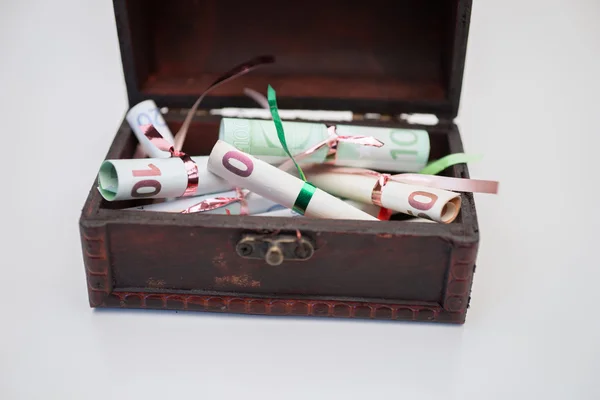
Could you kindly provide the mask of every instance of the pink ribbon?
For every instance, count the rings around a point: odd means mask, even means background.
[[[337,148],[339,143],[342,142],[350,143],[364,146],[381,147],[385,144],[371,136],[342,136],[337,134],[336,130],[336,126],[330,126],[328,129],[329,137],[310,148],[294,156],[296,161],[300,161],[321,149],[327,146],[329,149],[326,157],[337,155]],[[279,168],[283,170],[287,170],[293,166],[293,161],[290,159],[281,164]]]
[[[491,194],[497,194],[498,192],[499,182],[495,181],[471,179],[448,177],[434,175],[416,174],[410,174],[402,174],[394,175],[389,178],[395,181],[408,184],[412,184],[437,188],[458,192],[484,193]]]
[[[275,62],[275,57],[268,55],[256,57],[233,68],[222,75],[207,88],[204,90],[188,112],[184,121],[181,127],[174,137],[174,143],[173,147],[179,152],[182,148],[184,143],[193,118],[201,102],[209,92],[226,83],[243,75],[260,66],[270,64]],[[141,144],[138,145],[133,158],[141,158],[145,156],[145,153]]]
[[[336,173],[377,177],[377,180],[372,190],[371,197],[372,203],[382,208],[377,217],[380,220],[389,220],[392,214],[391,210],[384,207],[381,202],[382,190],[385,185],[390,181],[401,183],[418,185],[453,191],[460,192],[485,193],[496,194],[498,190],[498,181],[492,181],[469,179],[447,177],[432,175],[406,173],[393,175],[360,168],[332,167],[320,165],[316,165],[316,171],[330,171]]]
[[[225,83],[237,78],[260,66],[275,63],[275,56],[267,55],[256,57],[233,68],[221,76],[215,81],[203,92],[190,109],[181,127],[174,138],[174,145],[175,149],[181,150],[185,141],[190,124],[200,104],[206,95],[211,91]]]
[[[202,212],[208,211],[224,207],[236,202],[240,202],[240,215],[248,215],[249,213],[246,197],[247,194],[244,194],[240,188],[236,188],[237,197],[217,197],[209,199],[204,200],[200,202],[189,207],[182,211],[182,214],[186,214]],[[226,210],[227,214],[230,215],[230,211]]]
[[[199,183],[198,168],[196,164],[189,155],[183,152],[175,150],[174,146],[167,141],[156,129],[152,124],[148,124],[139,127],[144,133],[144,134],[150,141],[155,146],[160,150],[169,152],[172,157],[179,157],[183,162],[187,173],[188,179],[187,185],[185,191],[181,196],[189,196],[195,194]]]
[[[447,177],[434,175],[417,174],[407,173],[392,175],[378,172],[366,169],[356,168],[334,167],[330,171],[336,173],[369,176],[373,176],[379,178],[373,191],[380,190],[389,181],[430,187],[458,192],[484,193],[493,194],[497,194],[499,183],[494,181]],[[375,193],[373,196],[380,199],[381,194]]]

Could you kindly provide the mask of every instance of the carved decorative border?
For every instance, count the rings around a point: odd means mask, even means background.
[[[457,247],[453,252],[442,306],[411,305],[386,303],[280,299],[257,297],[185,295],[180,294],[135,292],[113,292],[110,264],[107,254],[106,227],[85,227],[81,226],[81,236],[90,307],[162,309],[277,316],[316,316],[337,318],[440,322],[461,324],[465,322],[477,251],[477,244]]]
[[[85,227],[81,226],[80,229],[84,262],[88,288],[89,302],[91,307],[101,306],[105,302],[105,298],[111,293],[112,289],[109,261],[107,256],[106,235],[106,230],[105,226],[99,227]]]
[[[464,323],[465,312],[449,312],[439,307],[416,305],[404,305],[380,303],[309,300],[275,299],[250,297],[216,296],[186,295],[176,294],[152,294],[140,292],[114,292],[107,296],[99,307],[122,308],[161,309],[212,312],[278,316],[314,316],[361,319],[448,322],[453,323]]]
[[[467,246],[459,246],[454,249],[452,254],[443,303],[444,309],[450,312],[466,313],[469,303],[469,299],[475,267],[478,245],[474,244]]]

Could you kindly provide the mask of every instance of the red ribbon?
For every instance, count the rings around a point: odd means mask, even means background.
[[[140,127],[144,134],[150,141],[155,146],[162,151],[166,151],[170,153],[172,157],[179,157],[183,162],[187,173],[188,179],[187,185],[185,191],[182,196],[189,196],[195,194],[199,183],[198,172],[198,168],[196,164],[189,155],[183,152],[175,150],[174,145],[170,144],[156,129],[151,123]]]
[[[393,213],[392,210],[388,209],[384,207],[380,207],[380,210],[377,216],[377,219],[384,221],[389,221]]]

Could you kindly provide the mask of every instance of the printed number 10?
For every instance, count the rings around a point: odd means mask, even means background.
[[[160,193],[162,186],[160,182],[156,180],[152,179],[145,179],[138,182],[132,187],[131,196],[135,198],[141,198],[154,196]],[[149,171],[145,169],[133,170],[131,174],[135,177],[144,177],[161,176],[161,170],[153,164],[148,164]],[[141,188],[150,188],[154,190],[148,192],[145,190],[140,193]]]

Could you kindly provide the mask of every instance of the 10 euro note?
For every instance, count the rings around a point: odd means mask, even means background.
[[[165,158],[121,159],[107,160],[102,163],[98,176],[98,189],[105,200],[110,201],[156,198],[175,198],[183,196],[196,196],[204,194],[216,193],[234,189],[230,183],[208,171],[207,166],[208,156],[190,157],[197,169],[197,179],[190,177],[184,161],[180,157]]]

